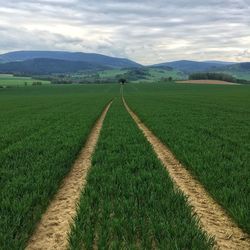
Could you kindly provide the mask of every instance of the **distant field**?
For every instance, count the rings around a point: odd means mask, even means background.
[[[175,81],[178,83],[196,84],[204,84],[215,85],[213,84],[218,85],[238,85],[237,83],[233,83],[224,81],[216,80],[185,80],[183,81]]]
[[[20,86],[31,85],[35,82],[41,82],[43,84],[50,84],[50,82],[48,81],[39,80],[33,79],[30,77],[17,77],[10,74],[0,74],[0,86]]]
[[[123,77],[128,80],[128,82],[134,83],[143,82],[153,82],[160,81],[164,79],[168,79],[170,77],[175,80],[178,79],[186,79],[186,75],[183,73],[179,71],[175,70],[169,70],[165,69],[155,68],[151,67],[153,68],[133,69],[119,69],[105,70],[94,72],[84,73],[80,73],[72,74],[73,79],[80,79],[84,82],[84,79],[92,79],[98,81],[100,80],[105,81],[110,81],[114,82],[118,80],[119,77]]]
[[[94,72],[84,72],[74,73],[70,75],[74,78],[85,78],[92,77],[97,79],[99,78],[103,79],[108,78],[113,78],[119,75],[126,73],[129,70],[123,69],[113,69],[109,70],[102,70]]]
[[[98,73],[101,78],[106,78],[117,77],[115,76],[120,75],[128,72],[128,70],[124,69],[125,70],[121,69],[112,69],[114,70],[109,70],[99,71]]]
[[[149,76],[145,79],[140,80],[136,81],[132,81],[135,82],[153,82],[163,80],[161,79],[172,77],[173,80],[180,79],[185,79],[185,75],[183,73],[176,70],[168,70],[156,68],[149,68]]]

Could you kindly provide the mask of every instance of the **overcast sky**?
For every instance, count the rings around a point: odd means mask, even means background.
[[[19,0],[0,0],[0,53],[16,50],[62,50],[100,53],[113,56],[126,57],[141,63],[146,64],[182,59],[207,60],[250,61],[250,0],[129,0],[125,1],[117,0],[32,0],[23,1]]]

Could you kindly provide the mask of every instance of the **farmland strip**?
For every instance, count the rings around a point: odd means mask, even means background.
[[[87,183],[81,195],[77,214],[70,236],[70,250],[93,249],[211,249],[213,242],[199,227],[197,221],[192,215],[191,207],[187,206],[185,197],[173,187],[173,183],[151,147],[126,110],[121,99],[116,99],[105,119],[99,140],[92,161],[92,166],[88,174]]]
[[[138,84],[139,92],[135,93],[129,83],[125,88],[125,99],[144,124],[166,145],[176,157],[195,178],[197,178],[214,200],[220,204],[239,227],[250,235],[250,187],[249,183],[250,171],[250,98],[250,89],[246,86],[223,86],[167,84]]]
[[[87,172],[91,165],[91,157],[97,143],[104,119],[112,102],[110,102],[106,107],[93,128],[83,149],[68,175],[64,180],[60,188],[42,218],[28,244],[26,250],[37,249],[66,249],[67,245],[67,236],[70,229],[70,225],[76,213],[76,207],[81,191],[85,185]]]
[[[200,221],[201,226],[209,235],[214,237],[217,246],[221,249],[250,249],[250,241],[249,236],[242,231],[228,216],[224,211],[209,195],[200,183],[189,174],[189,173],[174,156],[168,148],[145,126],[138,117],[128,106],[124,98],[123,99],[124,105],[129,113],[152,146],[158,157],[162,162],[168,171],[171,177],[179,189],[187,196],[188,202],[193,208],[194,214],[198,216]]]

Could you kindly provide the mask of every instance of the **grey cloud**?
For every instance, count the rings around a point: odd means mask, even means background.
[[[157,0],[153,1],[143,0],[124,1],[110,0],[103,1],[95,0],[90,1],[70,0],[34,0],[20,1],[14,0],[7,2],[0,0],[0,51],[5,51],[17,49],[53,49],[94,51],[115,56],[123,56],[148,64],[161,61],[180,59],[207,59],[236,60],[250,60],[249,50],[250,46],[250,0],[210,0],[206,1],[198,0],[181,0],[171,1]]]

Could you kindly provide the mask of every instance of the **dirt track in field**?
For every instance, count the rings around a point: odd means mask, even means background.
[[[166,168],[175,185],[186,195],[188,202],[191,206],[195,215],[198,217],[202,229],[210,236],[214,237],[216,249],[231,249],[237,250],[250,249],[250,240],[249,235],[245,234],[231,219],[226,213],[210,196],[203,187],[185,168],[174,156],[168,148],[144,125],[133,111],[129,108],[124,99],[123,99],[125,107],[138,126],[152,146],[158,157]]]
[[[240,85],[240,84],[229,82],[217,80],[185,80],[183,81],[176,81],[176,83],[180,83],[195,84],[204,84],[215,85],[213,84],[218,85]]]
[[[51,202],[47,210],[43,215],[41,220],[39,223],[26,248],[28,250],[43,250],[58,249],[62,250],[67,248],[68,244],[68,234],[70,231],[70,226],[76,214],[77,203],[80,197],[81,192],[86,183],[87,172],[91,165],[91,158],[98,140],[104,119],[112,102],[110,102],[106,107],[98,120],[94,126],[83,148],[69,173],[62,182],[62,184],[57,193]]]

